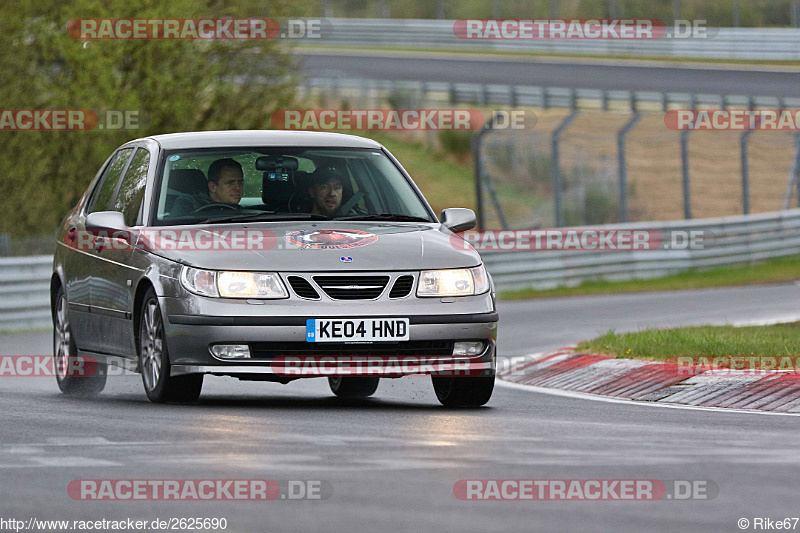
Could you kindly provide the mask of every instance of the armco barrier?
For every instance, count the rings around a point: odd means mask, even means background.
[[[53,259],[52,255],[0,258],[0,330],[8,331],[46,328],[51,326],[49,291],[49,282],[52,271]]]
[[[538,289],[578,285],[583,281],[592,279],[623,280],[652,278],[693,269],[747,263],[774,257],[800,254],[800,208],[774,213],[681,221],[632,223],[592,226],[593,229],[636,229],[661,231],[666,238],[672,232],[702,232],[702,246],[695,249],[620,251],[568,251],[564,250],[481,252],[483,259],[499,291],[533,288]]]
[[[420,106],[445,107],[451,104],[501,105],[515,107],[558,108],[631,112],[635,111],[665,112],[670,109],[707,107],[728,109],[783,108],[800,108],[800,98],[734,94],[725,95],[675,92],[608,90],[517,85],[441,82],[410,80],[383,80],[346,77],[307,77],[298,87],[300,98],[312,97],[319,94],[341,98],[373,99],[376,103],[382,103],[393,94],[406,92],[420,96]]]
[[[659,57],[764,60],[800,60],[800,30],[788,28],[720,28],[709,31],[711,37],[703,39],[603,40],[468,40],[458,38],[453,31],[454,20],[372,19],[328,18],[330,24],[320,37],[303,39],[303,43],[328,46],[333,45],[358,46],[368,48],[386,48],[399,47],[431,49],[489,50],[493,51],[622,56],[631,57]]]
[[[532,288],[544,289],[560,286],[576,285],[585,280],[596,279],[619,280],[652,278],[696,268],[706,268],[750,262],[800,253],[800,208],[780,212],[743,216],[677,221],[617,224],[590,227],[594,229],[636,229],[661,231],[666,237],[673,232],[702,232],[702,248],[674,250],[632,251],[527,251],[481,252],[483,259],[499,291]],[[50,327],[49,294],[49,280],[52,270],[52,255],[26,257],[0,258],[0,330],[7,331]]]

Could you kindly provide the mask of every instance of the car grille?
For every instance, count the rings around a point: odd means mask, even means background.
[[[389,294],[389,298],[402,298],[408,295],[412,289],[414,278],[410,275],[405,275],[397,278]]]
[[[251,351],[253,359],[272,359],[279,356],[418,356],[448,356],[453,354],[454,341],[431,340],[433,341],[408,341],[396,343],[358,344],[332,343],[284,342],[264,342],[251,344]]]
[[[287,279],[293,290],[299,297],[309,299],[318,299],[321,297],[318,293],[312,286],[308,280],[299,276],[289,276]]]
[[[314,281],[330,298],[338,300],[354,300],[375,299],[383,292],[389,280],[389,276],[351,276],[313,276]]]

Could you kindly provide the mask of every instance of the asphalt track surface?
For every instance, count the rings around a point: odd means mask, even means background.
[[[407,80],[512,85],[528,85],[552,87],[714,94],[800,97],[800,68],[790,67],[783,69],[727,66],[713,67],[688,63],[678,65],[653,62],[597,61],[523,58],[518,56],[455,54],[433,54],[409,52],[378,52],[303,50],[297,53],[304,76]]]
[[[738,519],[782,518],[800,515],[796,495],[800,456],[796,443],[800,417],[671,408],[570,398],[500,386],[486,408],[468,411],[446,409],[437,404],[427,377],[383,380],[374,399],[347,403],[331,396],[324,380],[308,380],[285,385],[241,382],[228,378],[208,378],[199,405],[183,406],[149,404],[137,376],[110,378],[105,392],[98,399],[73,399],[60,395],[52,378],[0,378],[0,518],[81,520],[189,517],[226,517],[229,532],[298,531],[739,531]],[[506,356],[550,349],[615,328],[619,330],[693,323],[743,323],[798,318],[800,289],[793,284],[686,292],[568,298],[501,303],[500,351]],[[325,480],[333,491],[325,500],[250,502],[91,502],[71,500],[65,487],[74,479],[211,479]],[[460,501],[453,494],[453,485],[460,479],[597,479],[712,480],[720,489],[713,500],[674,501]],[[48,333],[0,337],[0,354],[50,354]]]

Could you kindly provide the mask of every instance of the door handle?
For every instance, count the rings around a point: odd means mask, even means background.
[[[75,226],[69,228],[66,234],[66,239],[67,243],[74,243],[76,239],[77,233],[77,227],[73,227]]]

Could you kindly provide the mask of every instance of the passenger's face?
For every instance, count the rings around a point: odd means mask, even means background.
[[[224,167],[221,172],[219,183],[209,182],[209,191],[211,199],[215,202],[234,204],[238,204],[242,197],[244,181],[242,171],[235,167]]]
[[[331,216],[337,212],[341,204],[343,187],[341,181],[337,178],[331,178],[325,182],[316,184],[310,188],[310,194],[314,202],[313,213]]]

